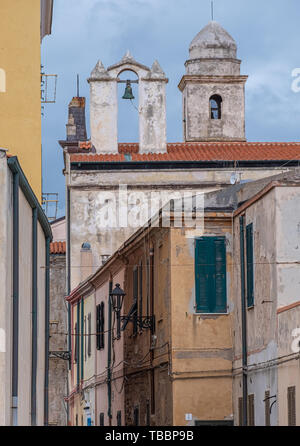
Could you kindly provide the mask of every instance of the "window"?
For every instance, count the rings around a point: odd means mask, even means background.
[[[296,426],[296,390],[295,386],[288,388],[288,426]]]
[[[151,422],[150,409],[150,404],[149,400],[147,400],[146,405],[146,425],[149,426],[150,426]]]
[[[139,318],[142,319],[143,315],[143,266],[142,261],[139,266],[139,301],[138,305],[139,313]]]
[[[88,316],[88,355],[90,358],[91,354],[91,313],[89,313]]]
[[[239,398],[238,402],[239,412],[239,426],[243,426],[243,398],[241,398],[243,397]]]
[[[99,419],[100,423],[100,426],[104,426],[105,425],[104,422],[104,413],[100,413],[100,421]]]
[[[134,410],[134,426],[139,426],[139,407],[135,407]]]
[[[74,353],[74,361],[77,365],[78,361],[78,332],[77,323],[75,323],[75,333],[74,342],[75,346]]]
[[[137,304],[138,300],[138,269],[136,266],[133,272],[133,304],[137,305],[136,306],[136,308],[133,314],[133,335],[135,335],[137,334],[138,326],[138,318],[137,320],[138,312]]]
[[[253,249],[253,224],[249,224],[246,228],[246,252],[247,270],[246,268],[247,274],[247,304],[248,308],[253,306],[254,304],[254,272]]]
[[[85,361],[87,361],[87,335],[86,337],[87,331],[87,319],[85,315],[84,320],[84,336],[85,334],[84,339],[84,351]]]
[[[196,311],[200,313],[227,313],[227,307],[226,273],[226,252],[225,237],[202,237],[195,240],[195,271],[196,293]]]
[[[221,119],[222,109],[222,100],[221,96],[217,95],[213,95],[210,99],[210,115],[212,120],[219,120]]]
[[[121,411],[118,411],[117,414],[117,426],[122,426],[122,415]]]
[[[270,391],[266,391],[265,394],[265,401],[264,399],[265,405],[265,426],[268,426],[272,425],[270,423]]]
[[[255,416],[254,399],[254,395],[252,394],[253,395],[248,395],[248,425],[251,426],[255,426]]]
[[[96,327],[97,333],[96,337],[97,341],[97,350],[105,349],[104,348],[105,345],[104,340],[105,323],[104,312],[104,302],[103,302],[99,305],[97,305],[96,310]]]

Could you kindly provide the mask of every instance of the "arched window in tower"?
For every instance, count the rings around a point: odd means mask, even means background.
[[[216,120],[221,119],[222,111],[222,97],[219,95],[212,95],[210,99],[210,113],[211,119]]]

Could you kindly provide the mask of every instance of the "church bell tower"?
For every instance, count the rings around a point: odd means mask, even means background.
[[[179,88],[183,94],[183,132],[185,142],[212,141],[246,141],[245,134],[245,84],[248,77],[240,75],[240,66],[241,62],[237,57],[237,46],[233,38],[217,22],[212,21],[196,35],[189,48],[189,59],[185,62],[186,73],[181,80]]]

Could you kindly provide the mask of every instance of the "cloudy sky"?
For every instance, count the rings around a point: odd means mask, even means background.
[[[68,104],[76,92],[76,74],[80,75],[80,95],[87,97],[87,124],[89,137],[89,87],[86,80],[98,60],[102,60],[106,67],[119,61],[128,48],[137,61],[149,66],[157,59],[170,80],[167,89],[167,133],[169,142],[182,141],[181,114],[181,94],[177,86],[184,72],[184,63],[188,57],[188,48],[192,39],[211,19],[210,0],[54,0],[53,34],[43,40],[42,61],[46,74],[58,73],[57,102],[45,106],[43,121],[43,192],[59,192],[59,216],[64,215],[64,184],[62,151],[57,141],[65,138]],[[300,0],[215,0],[215,19],[236,39],[238,46],[238,56],[242,61],[242,74],[250,75],[246,87],[246,131],[248,141],[300,141],[300,94],[292,91],[292,71],[300,65]],[[119,141],[137,141],[137,113],[128,101],[120,101]]]

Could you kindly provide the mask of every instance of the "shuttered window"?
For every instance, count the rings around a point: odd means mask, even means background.
[[[105,425],[104,422],[104,413],[100,413],[99,422],[100,422],[100,426],[104,426]]]
[[[89,313],[88,316],[88,355],[90,358],[91,354],[91,313]]]
[[[254,399],[254,395],[252,394],[253,395],[248,395],[248,425],[251,426],[255,426],[255,416]]]
[[[238,411],[239,419],[239,426],[243,426],[243,398],[239,398],[238,402],[239,412]]]
[[[196,292],[196,311],[202,313],[227,313],[227,307],[226,274],[226,250],[225,237],[202,237],[195,240],[195,270]]]
[[[288,388],[288,425],[291,426],[296,426],[296,390],[294,386]]]
[[[265,393],[265,426],[270,426],[270,393],[271,392],[267,391]]]
[[[96,310],[96,327],[97,333],[96,338],[97,350],[105,349],[104,348],[105,344],[104,343],[105,320],[104,313],[104,304],[103,302],[99,305],[97,305]]]
[[[75,346],[74,351],[74,359],[75,363],[78,363],[78,332],[77,323],[75,323],[75,333],[74,342]]]
[[[139,407],[135,407],[134,410],[134,426],[139,426]]]
[[[139,266],[139,302],[138,302],[139,318],[141,319],[143,315],[143,266],[142,261]]]
[[[246,250],[247,272],[247,306],[251,308],[254,304],[254,266],[253,257],[254,259],[253,252],[253,224],[249,224],[246,228]]]
[[[137,320],[138,314],[138,304],[137,306],[138,300],[138,268],[136,267],[133,272],[133,304],[136,304],[136,308],[133,314],[133,335],[136,335],[138,330],[138,318]]]
[[[117,414],[117,426],[122,426],[122,415],[121,411],[118,411]]]

